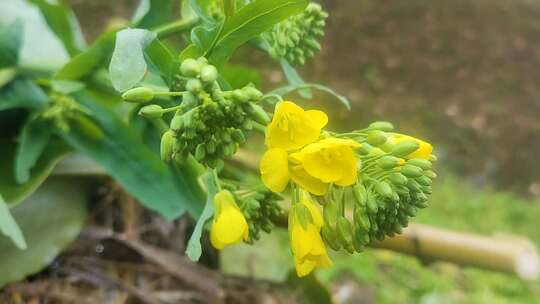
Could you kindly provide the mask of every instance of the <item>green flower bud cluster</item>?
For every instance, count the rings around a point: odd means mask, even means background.
[[[320,51],[321,47],[317,39],[324,35],[324,28],[328,15],[319,4],[314,3],[310,3],[307,7],[305,11],[295,16],[289,18],[273,27],[274,28],[264,35],[270,45],[269,52],[272,57],[276,59],[286,58],[291,63],[297,65],[303,65],[309,59],[313,57],[316,52]]]
[[[74,119],[87,112],[77,101],[70,97],[60,93],[56,92],[52,92],[49,97],[50,97],[50,103],[48,108],[44,110],[41,114],[41,118],[47,120],[51,120],[58,129],[63,132],[68,132],[70,128],[69,125],[69,120]]]
[[[391,140],[393,133],[386,133],[393,130],[393,126],[386,122],[375,122],[365,129],[345,134],[345,136],[359,141],[362,145],[358,152],[361,165],[359,170],[358,181],[355,185],[344,188],[332,186],[324,200],[323,216],[325,223],[321,231],[325,242],[332,248],[336,250],[343,249],[351,253],[362,251],[370,242],[400,233],[408,225],[409,219],[417,214],[418,210],[427,207],[428,196],[432,193],[432,182],[436,175],[433,170],[433,163],[436,159],[434,155],[425,155],[421,158],[409,158],[414,153],[419,151],[421,144],[416,140],[404,140],[397,143]],[[346,210],[352,210],[352,214],[347,214]]]
[[[180,90],[186,90],[182,95],[182,102],[178,107],[170,123],[170,129],[162,136],[161,155],[164,160],[174,160],[182,163],[190,154],[200,162],[211,167],[217,167],[225,156],[232,156],[246,139],[247,132],[251,130],[255,122],[266,125],[269,121],[269,117],[258,103],[264,95],[254,87],[249,85],[241,89],[229,91],[222,91],[217,81],[219,75],[217,70],[214,66],[209,64],[205,58],[187,59],[181,64],[177,84]],[[154,112],[158,115],[165,111],[155,105],[143,107],[141,114],[151,116]]]
[[[284,213],[278,202],[283,199],[278,195],[263,188],[255,190],[247,191],[248,192],[242,190],[233,192],[239,207],[242,211],[248,223],[249,229],[249,237],[247,243],[251,244],[260,239],[261,230],[269,234],[274,227],[274,221]]]

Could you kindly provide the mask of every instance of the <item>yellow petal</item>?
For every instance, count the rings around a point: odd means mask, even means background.
[[[288,156],[286,151],[282,149],[274,148],[266,151],[262,158],[260,162],[260,166],[261,178],[263,182],[267,188],[274,192],[282,192],[286,187],[288,183],[290,178],[288,166]]]
[[[328,116],[324,112],[317,110],[309,110],[305,112],[306,116],[310,119],[310,123],[316,128],[321,129],[325,127],[327,125],[328,121]]]
[[[306,172],[310,175],[326,183],[333,182],[342,179],[342,168],[336,165],[338,160],[334,160],[334,161],[327,159],[321,150],[311,153],[306,153],[303,159],[303,166]],[[308,146],[312,146],[318,144],[313,144]]]
[[[313,245],[313,240],[317,232],[315,227],[312,223],[307,225],[306,230],[297,220],[293,224],[291,231],[291,248],[296,258],[302,258],[309,254],[312,249]]]
[[[328,185],[320,180],[310,175],[306,172],[302,166],[298,165],[290,168],[290,176],[292,180],[296,183],[302,188],[311,193],[315,195],[321,196],[326,194]]]
[[[321,228],[323,224],[323,218],[321,213],[319,209],[316,204],[311,199],[305,198],[302,202],[308,209],[310,212],[313,222],[313,223],[317,228]]]
[[[392,143],[397,144],[403,141],[405,141],[410,140],[415,141],[419,144],[419,148],[414,152],[406,156],[405,159],[407,159],[420,158],[429,160],[430,156],[433,152],[433,148],[431,144],[422,140],[407,135],[396,133],[392,133]]]
[[[300,260],[301,259],[295,259],[295,268],[298,276],[301,277],[305,276],[312,272],[316,265],[316,262],[312,260],[308,259],[304,259]]]
[[[357,182],[357,162],[357,158],[355,155],[353,150],[349,147],[344,147],[340,149],[342,158],[340,162],[340,165],[342,173],[341,179],[337,180],[335,183],[340,186],[349,186]]]
[[[232,207],[225,207],[223,211],[219,214],[217,218],[214,222],[212,228],[214,232],[214,237],[218,244],[222,244],[227,245],[235,243],[242,241],[245,236],[246,230],[248,226],[244,216],[243,215],[240,210]]]

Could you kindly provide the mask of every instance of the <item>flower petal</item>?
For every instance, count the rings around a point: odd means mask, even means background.
[[[263,182],[267,188],[274,192],[282,192],[288,184],[290,177],[288,167],[288,156],[286,151],[282,149],[274,148],[266,151],[262,158],[260,162],[260,167],[261,177]]]
[[[327,125],[328,121],[328,116],[324,112],[317,110],[309,110],[305,112],[306,115],[309,119],[311,123],[315,128],[320,129],[324,128]]]
[[[310,175],[305,171],[303,167],[298,165],[291,168],[290,172],[290,176],[292,180],[296,183],[302,188],[311,193],[320,196],[325,195],[327,191],[328,185],[320,180]]]

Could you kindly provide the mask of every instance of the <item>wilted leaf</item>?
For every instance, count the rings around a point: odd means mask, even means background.
[[[214,181],[213,172],[209,169],[203,177],[204,181],[207,186],[207,195],[206,204],[202,213],[197,222],[193,232],[188,242],[186,251],[186,255],[193,261],[198,261],[202,253],[202,249],[200,241],[203,232],[204,226],[206,223],[212,216],[214,212],[213,201],[215,195],[217,191],[217,186]]]
[[[156,38],[156,34],[147,30],[137,29],[124,29],[116,34],[116,42],[109,69],[111,80],[114,87],[118,92],[123,92],[133,87],[141,81],[147,71],[147,65],[144,56],[144,48]]]
[[[26,238],[28,248],[23,251],[16,248],[8,239],[0,238],[0,288],[8,283],[19,281],[30,275],[39,271],[53,261],[60,252],[71,242],[76,238],[86,221],[87,211],[86,205],[88,196],[89,185],[85,181],[71,178],[50,178],[31,196],[21,204],[10,210]]]

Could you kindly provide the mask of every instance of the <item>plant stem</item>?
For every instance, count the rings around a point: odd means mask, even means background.
[[[199,22],[199,17],[193,17],[195,18],[182,19],[175,22],[169,23],[154,29],[154,31],[160,39],[166,38],[173,35],[190,29],[194,26]]]

